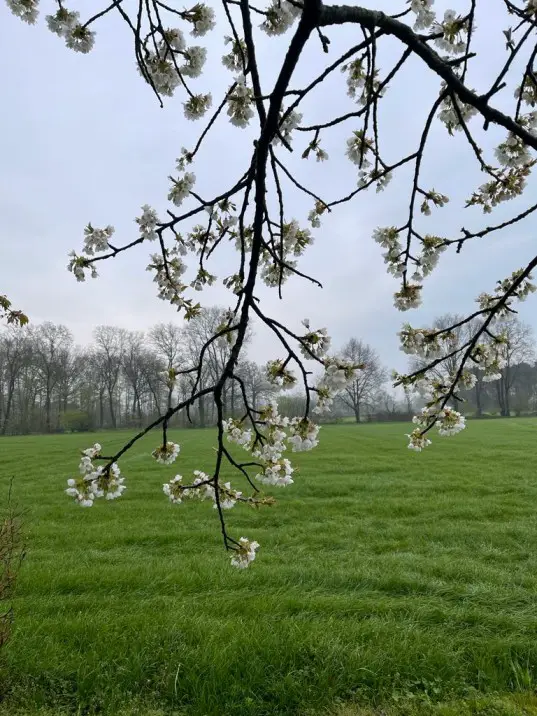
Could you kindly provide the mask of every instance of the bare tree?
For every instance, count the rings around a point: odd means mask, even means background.
[[[340,398],[347,407],[352,410],[357,423],[361,421],[363,410],[374,405],[376,395],[387,379],[387,370],[381,365],[379,355],[371,346],[356,338],[351,338],[343,348],[341,352],[343,358],[351,364],[362,366],[356,378],[341,394]]]
[[[256,363],[252,361],[243,361],[237,366],[236,373],[243,383],[247,398],[246,402],[251,406],[253,410],[257,410],[260,404],[275,395],[276,390],[275,386],[268,380],[265,370]]]
[[[191,385],[195,385],[197,381],[202,390],[206,385],[214,383],[222,373],[230,359],[234,342],[227,331],[217,340],[211,340],[226,324],[226,310],[220,307],[214,306],[202,310],[197,316],[190,320],[184,330],[185,352],[187,359],[186,365],[190,368],[196,366],[200,360],[200,370],[191,372],[195,377],[190,381]],[[237,375],[237,380],[230,381],[222,390],[222,402],[224,414],[229,409],[231,414],[234,413],[237,391],[236,382],[241,381]],[[204,395],[199,397],[198,404],[199,425],[204,426],[206,422],[207,401]],[[252,331],[248,328],[243,339],[243,346],[247,346],[251,339]],[[214,407],[212,402],[209,407]]]
[[[505,356],[505,364],[501,372],[501,377],[496,383],[499,407],[501,416],[509,417],[511,413],[510,398],[513,387],[519,373],[520,364],[531,362],[535,359],[535,352],[533,332],[531,326],[523,323],[513,316],[497,324],[494,329],[506,337]]]
[[[71,349],[73,341],[70,331],[64,326],[47,322],[32,330],[32,345],[36,358],[36,367],[44,396],[46,423],[46,432],[52,432],[52,404],[54,392],[62,380],[63,374],[61,370],[65,368],[66,356]]]
[[[142,399],[146,383],[144,373],[144,365],[146,357],[146,351],[144,343],[144,336],[143,332],[137,331],[131,331],[126,333],[125,347],[123,355],[123,368],[127,383],[132,393],[130,405],[130,412],[131,418],[137,425],[141,425],[142,421]]]
[[[0,342],[0,347],[2,355],[2,376],[3,380],[2,389],[2,410],[0,432],[3,436],[7,432],[12,413],[15,395],[15,387],[23,368],[25,361],[28,356],[28,332],[15,329],[10,329],[3,332]]]
[[[94,331],[94,337],[96,348],[96,357],[99,363],[100,369],[108,399],[108,404],[111,424],[114,429],[117,425],[116,406],[116,393],[123,364],[127,333],[124,329],[110,326],[99,326]]]
[[[151,329],[149,334],[152,345],[156,349],[158,357],[163,361],[164,365],[163,375],[159,376],[161,380],[166,387],[167,395],[166,406],[166,410],[170,410],[173,402],[173,395],[176,383],[174,377],[175,371],[180,369],[180,365],[185,359],[186,352],[184,346],[185,342],[182,329],[173,323],[161,324],[156,325]]]

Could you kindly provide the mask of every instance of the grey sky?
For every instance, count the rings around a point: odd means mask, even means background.
[[[151,275],[145,271],[151,247],[143,246],[99,266],[100,279],[80,284],[66,270],[68,251],[81,248],[84,225],[91,220],[95,226],[114,224],[118,244],[136,238],[134,219],[145,202],[164,214],[169,180],[182,146],[192,147],[203,124],[187,122],[182,115],[182,92],[160,110],[152,92],[136,73],[128,28],[107,18],[97,26],[96,47],[87,57],[72,52],[40,22],[32,28],[16,19],[2,2],[0,6],[0,63],[9,69],[3,80],[0,192],[0,288],[37,323],[46,320],[67,325],[80,343],[89,342],[92,328],[101,323],[142,330],[159,321],[181,320],[170,306],[157,299]],[[303,317],[310,317],[314,326],[327,326],[337,348],[351,336],[360,336],[377,348],[388,367],[405,368],[406,358],[398,352],[396,333],[404,320],[423,326],[439,313],[472,311],[475,296],[526,263],[535,252],[535,219],[531,219],[517,228],[467,247],[460,256],[446,254],[425,287],[423,308],[403,315],[393,308],[392,295],[398,283],[386,274],[379,249],[370,238],[374,227],[405,223],[409,192],[408,173],[404,173],[380,196],[370,192],[339,208],[324,223],[300,267],[324,283],[323,292],[296,278],[285,284],[283,304],[274,290],[258,289],[267,313],[296,327]],[[482,180],[462,138],[450,139],[441,124],[432,133],[421,184],[450,195],[452,202],[419,224],[429,232],[452,237],[463,224],[471,230],[512,216],[523,204],[514,201],[488,218],[476,210],[463,210],[464,200]],[[415,61],[389,92],[381,116],[381,141],[387,162],[413,150],[440,83]],[[306,137],[295,132],[293,157],[280,149],[280,156],[298,177],[330,201],[353,190],[356,184],[356,168],[344,157],[345,141],[358,126],[351,121],[326,134],[323,144],[331,159],[322,166],[300,160]],[[223,190],[245,170],[254,134],[232,127],[224,118],[217,124],[195,166],[197,189],[207,199]],[[508,25],[500,4],[487,0],[488,13],[478,17],[480,59],[475,62],[469,82],[478,91],[487,91],[494,71],[504,60],[502,31]],[[215,105],[232,79],[220,63],[223,45],[218,29],[195,43],[209,46],[208,72],[192,83],[196,91],[212,90]],[[306,104],[309,123],[353,110],[340,72],[332,81]],[[286,41],[260,35],[257,46],[265,91],[270,90]],[[316,42],[306,52],[292,87],[303,87],[327,62]],[[331,47],[329,63],[354,41],[355,28],[330,28]],[[312,204],[291,189],[286,198],[289,215],[303,222]],[[259,330],[250,353],[255,360],[267,361],[275,344]],[[230,294],[221,287],[196,295],[205,304],[231,305]],[[232,272],[233,255],[227,250],[213,266],[220,279]],[[383,70],[402,50],[389,40],[379,63]],[[535,325],[535,302],[530,300],[520,308],[522,317]],[[504,136],[493,128],[485,137],[484,145],[490,147]],[[506,107],[512,99],[512,89],[494,103]],[[454,0],[450,6],[463,10],[467,3]]]

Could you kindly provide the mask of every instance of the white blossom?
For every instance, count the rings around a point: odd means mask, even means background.
[[[366,155],[370,151],[372,146],[370,141],[365,137],[362,130],[353,132],[353,136],[347,140],[347,146],[346,155],[352,162],[361,168],[367,168],[371,163]]]
[[[212,97],[210,93],[206,94],[195,95],[189,98],[183,105],[185,117],[190,120],[196,120],[203,117],[212,104]]]
[[[442,37],[436,38],[434,43],[442,50],[451,54],[458,54],[462,53],[466,50],[468,38],[467,36],[468,30],[468,21],[453,11],[448,9],[444,14],[444,20],[440,23],[433,23],[431,30],[436,34],[442,33]]]
[[[294,470],[289,460],[284,458],[280,460],[268,463],[263,473],[256,474],[256,479],[263,484],[280,487],[285,487],[294,482],[291,476]]]
[[[190,195],[196,180],[195,174],[191,172],[186,172],[182,178],[176,180],[172,178],[172,186],[168,195],[168,199],[176,206],[180,206],[186,198]]]
[[[85,489],[78,485],[76,480],[72,478],[67,480],[68,488],[65,490],[66,494],[74,498],[77,503],[82,507],[91,507],[93,504],[94,496],[91,492],[83,490]]]
[[[266,10],[266,18],[260,26],[266,33],[267,35],[272,36],[284,34],[292,25],[294,21],[302,11],[286,0],[273,0]]]
[[[454,435],[466,428],[464,416],[452,409],[446,407],[438,413],[438,416],[436,426],[437,426],[439,435],[444,436],[449,436]]]
[[[394,306],[401,311],[405,311],[421,306],[421,291],[422,287],[419,285],[407,283],[402,289],[394,294]]]
[[[432,6],[434,4],[434,0],[411,0],[409,2],[411,11],[416,14],[416,19],[414,25],[415,30],[427,29],[432,25],[435,19],[435,15]]]
[[[6,0],[8,6],[12,13],[28,24],[33,24],[36,22],[38,15],[38,0]]]
[[[233,555],[231,558],[231,565],[240,569],[247,568],[254,559],[255,561],[256,553],[260,545],[255,541],[250,541],[244,537],[240,537],[239,544],[237,549],[233,551]]]
[[[287,259],[284,266],[270,260],[264,264],[261,273],[261,278],[268,287],[274,288],[286,282],[286,281],[292,273],[297,264],[296,260]]]
[[[223,486],[219,488],[219,492],[220,496],[219,501],[220,507],[223,509],[230,509],[234,507],[238,499],[242,496],[242,492],[238,491],[232,490],[230,482],[226,482]],[[218,508],[215,497],[214,500],[214,509]]]
[[[244,77],[240,77],[236,79],[236,85],[234,89],[227,98],[227,113],[230,118],[230,122],[236,126],[243,128],[247,126],[250,120],[255,115],[252,108],[253,98],[253,90],[247,86],[246,81]]]
[[[287,110],[284,110],[281,115],[286,117],[284,120],[280,119],[279,128],[279,133],[288,144],[290,143],[292,133],[301,123],[303,116],[302,114],[293,110],[287,114]],[[281,141],[280,136],[276,135],[273,140],[273,144],[278,145]]]
[[[185,75],[192,78],[196,78],[201,75],[206,60],[207,52],[206,48],[199,46],[192,46],[183,52],[186,63],[179,68],[181,74]]]
[[[225,44],[231,44],[231,48],[230,52],[222,57],[222,62],[225,67],[233,72],[244,71],[247,60],[247,49],[244,40],[237,41],[233,38],[229,36],[225,36]]]
[[[166,251],[166,264],[161,254],[151,254],[151,263],[147,266],[147,270],[155,270],[154,282],[158,284],[158,296],[161,300],[165,300],[178,305],[180,309],[182,305],[180,295],[186,288],[181,279],[187,268],[181,258],[180,249],[177,245]]]
[[[49,15],[45,18],[49,29],[54,33],[61,37],[65,37],[79,24],[79,12],[75,11],[69,11],[65,8],[61,7],[54,15]]]
[[[97,278],[98,274],[94,265],[89,263],[89,260],[84,257],[77,255],[75,251],[69,252],[70,260],[67,266],[68,271],[72,272],[78,282],[84,282],[86,277],[85,270],[90,270],[92,278]]]
[[[290,423],[290,436],[287,441],[292,445],[292,452],[309,451],[318,445],[318,434],[320,427],[308,419],[294,418]]]
[[[118,465],[114,462],[106,467],[94,467],[92,460],[101,456],[101,444],[96,443],[91,447],[83,450],[79,466],[80,477],[76,479],[71,477],[68,481],[68,487],[65,491],[69,496],[73,497],[78,504],[83,507],[91,507],[95,499],[104,497],[108,500],[115,499],[121,496],[126,487]]]
[[[162,56],[166,56],[166,54],[168,47],[177,52],[183,52],[186,48],[186,44],[183,32],[178,28],[170,28],[164,31],[163,41],[162,42],[159,49]]]
[[[243,422],[230,418],[222,422],[223,431],[227,434],[227,438],[229,442],[234,443],[243,447],[248,450],[250,448],[252,441],[252,433],[251,429],[244,427]]]
[[[307,330],[307,332],[301,339],[300,349],[303,356],[308,359],[313,356],[319,358],[326,355],[330,347],[331,340],[325,327],[315,330],[311,330],[309,319],[305,319],[301,322]]]
[[[163,445],[156,448],[152,453],[152,455],[158,463],[166,465],[172,464],[176,459],[179,454],[180,450],[180,445],[172,442],[167,442],[165,446]]]
[[[193,24],[194,26],[191,34],[196,37],[203,36],[214,28],[216,23],[214,19],[215,15],[214,10],[206,4],[199,3],[189,12],[189,19]]]
[[[431,442],[424,434],[423,436],[419,429],[417,429],[406,435],[409,439],[408,449],[410,449],[417,452],[421,452],[423,449],[431,444]]]
[[[293,387],[296,383],[296,378],[292,372],[286,367],[286,363],[283,361],[278,359],[276,360],[272,360],[267,363],[265,370],[269,382],[283,389],[288,389]]]
[[[167,483],[164,483],[162,488],[164,493],[169,499],[172,504],[179,504],[182,502],[183,492],[180,488],[182,485],[182,475],[178,474]]]
[[[297,221],[292,219],[290,222],[283,224],[283,230],[281,238],[283,245],[285,255],[292,254],[297,257],[301,256],[306,248],[313,244],[313,237],[309,229],[301,229]]]
[[[102,447],[99,443],[95,443],[92,447],[83,450],[83,455],[89,459],[93,459],[101,454]]]
[[[95,37],[95,33],[88,28],[79,24],[71,28],[67,29],[64,35],[67,47],[77,52],[85,54],[90,52],[94,45]]]
[[[85,254],[92,256],[96,253],[102,252],[110,248],[109,241],[114,233],[114,227],[109,225],[103,229],[96,229],[89,223],[84,230],[84,246],[83,250]]]
[[[495,157],[502,166],[512,168],[519,167],[530,163],[532,158],[530,153],[523,140],[522,140],[512,133],[509,133],[508,138],[495,149]]]
[[[136,218],[135,221],[139,227],[141,235],[145,240],[153,241],[157,239],[156,228],[159,222],[159,220],[156,212],[153,208],[146,204],[142,206],[142,215]]]
[[[173,62],[170,58],[160,56],[150,51],[144,59],[145,70],[158,93],[167,96],[172,96],[180,82],[180,78]],[[138,70],[147,81],[139,65],[137,65]]]
[[[455,101],[456,105],[454,105],[451,95],[448,95],[442,103],[438,117],[448,130],[449,134],[453,134],[454,131],[462,131],[462,126],[459,119],[459,113],[466,124],[478,111],[471,105],[463,103],[456,97]],[[441,92],[446,91],[446,84],[442,82]]]

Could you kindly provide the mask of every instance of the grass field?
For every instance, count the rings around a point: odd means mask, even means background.
[[[255,716],[338,713],[342,715],[438,714],[444,716],[537,714],[537,700],[532,695],[537,684],[537,421],[515,420],[472,422],[464,434],[451,439],[438,439],[420,456],[406,450],[405,425],[324,427],[319,449],[295,458],[300,470],[294,486],[277,492],[278,506],[257,511],[238,506],[228,514],[231,533],[260,541],[258,558],[249,571],[233,571],[221,545],[215,513],[208,504],[170,505],[160,489],[174,473],[212,467],[212,431],[187,431],[173,435],[183,445],[179,462],[169,468],[156,465],[148,455],[158,440],[155,435],[141,441],[121,462],[129,487],[122,499],[81,510],[63,492],[66,478],[77,469],[77,449],[99,440],[108,453],[126,440],[127,433],[0,439],[0,488],[5,495],[12,475],[16,503],[29,509],[26,524],[28,554],[14,602],[15,626],[4,669],[5,699],[0,714],[34,713],[50,708],[49,714],[188,714],[194,716]]]

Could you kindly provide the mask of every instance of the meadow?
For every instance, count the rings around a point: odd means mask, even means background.
[[[514,716],[537,713],[537,458],[535,449],[537,422],[529,419],[470,422],[466,431],[455,438],[439,439],[421,456],[406,450],[405,425],[324,426],[319,448],[294,460],[299,469],[293,486],[275,493],[277,506],[256,510],[239,505],[227,514],[231,534],[260,541],[259,557],[248,571],[233,570],[221,543],[215,512],[208,503],[169,504],[162,492],[162,483],[178,472],[186,475],[195,468],[209,471],[214,457],[212,431],[180,431],[171,436],[183,446],[178,462],[169,468],[157,465],[148,455],[158,442],[156,433],[141,440],[121,462],[129,486],[122,499],[81,510],[63,493],[67,477],[77,471],[77,450],[98,440],[108,454],[128,439],[128,432],[4,438],[0,440],[0,494],[6,495],[11,476],[15,502],[27,510],[24,526],[28,550],[14,601],[14,632],[1,664],[2,714],[105,714],[109,716],[256,716],[338,714],[342,716],[387,716],[407,714]]]

